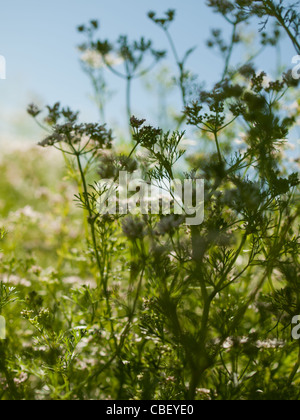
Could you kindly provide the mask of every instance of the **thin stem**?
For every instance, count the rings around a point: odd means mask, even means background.
[[[212,298],[218,294],[221,290],[222,289],[220,289],[225,281],[226,281],[227,277],[233,268],[240,254],[241,253],[246,242],[247,241],[248,233],[245,233],[245,234],[242,239],[239,247],[237,251],[228,268],[222,276],[222,277],[219,282],[216,286],[214,291],[212,295]],[[249,266],[248,264],[247,268]]]
[[[145,265],[142,270],[135,298],[132,309],[129,315],[127,324],[121,336],[120,341],[114,353],[105,365],[103,366],[84,381],[84,383],[87,383],[94,378],[97,377],[106,370],[119,355],[125,343],[126,338],[130,330],[134,316],[136,312],[136,309],[143,281],[145,270]]]
[[[186,90],[184,86],[184,66],[180,59],[173,40],[168,30],[164,28],[164,31],[171,47],[171,49],[175,58],[176,63],[179,69],[180,76],[179,81],[182,98],[183,104],[185,108],[187,106],[186,95]]]
[[[222,81],[224,81],[229,69],[230,60],[232,55],[236,37],[237,27],[237,23],[233,23],[233,28],[231,42],[226,59],[225,64],[225,66],[222,77]]]
[[[83,188],[83,194],[86,206],[88,211],[90,227],[91,231],[93,246],[97,263],[100,274],[102,271],[102,266],[99,255],[98,251],[98,247],[96,238],[95,225],[95,221],[94,217],[88,196],[88,192],[87,185],[85,177],[80,158],[80,154],[76,151],[76,157],[79,170],[82,182]],[[104,290],[106,295],[107,293],[107,287],[105,285]]]
[[[281,14],[279,13],[278,12],[276,7],[271,0],[266,0],[266,4],[269,8],[269,13],[276,18],[291,40],[298,54],[299,53],[300,55],[300,44],[292,33],[289,27],[287,26],[285,21]]]
[[[127,76],[120,72],[114,69],[107,61],[105,57],[106,56],[102,56],[104,62],[107,67],[112,73],[121,78],[126,79]]]
[[[88,191],[84,172],[82,166],[80,158],[80,153],[76,152],[76,157],[82,181],[83,186],[85,203],[88,210],[90,227],[92,239],[93,247],[95,254],[100,277],[100,282],[98,285],[98,289],[102,283],[103,286],[104,294],[108,316],[110,324],[112,336],[116,347],[117,347],[117,341],[115,333],[114,326],[112,318],[112,309],[110,304],[107,280],[104,276],[104,269],[103,264],[100,259],[97,242],[95,224],[97,219],[94,215],[91,207],[88,195]]]
[[[127,78],[126,91],[126,102],[127,116],[129,127],[130,129],[130,120],[132,116],[131,105],[131,92],[132,80],[132,76],[130,75],[129,74]],[[132,137],[131,128],[130,130],[130,134]]]
[[[102,82],[102,90],[99,86],[99,82],[95,76],[93,71],[88,69],[83,70],[87,73],[91,80],[93,88],[94,88],[96,96],[95,95],[95,100],[97,107],[99,111],[99,115],[102,122],[103,124],[105,121],[105,109],[104,105],[105,99],[103,99],[104,95],[104,94],[103,90],[105,85],[104,79]],[[99,78],[102,77],[102,79],[103,79],[103,77],[99,72]]]
[[[34,119],[36,123],[39,127],[45,131],[48,131],[46,132],[51,133],[51,129],[50,131],[46,126],[45,127],[42,123],[41,124],[35,116]]]
[[[217,131],[214,131],[215,143],[216,143],[217,151],[219,159],[219,163],[222,163],[223,161],[223,160],[220,148],[218,137]]]
[[[299,343],[299,348],[298,357],[297,361],[290,376],[288,381],[288,385],[291,385],[300,367],[300,345]]]

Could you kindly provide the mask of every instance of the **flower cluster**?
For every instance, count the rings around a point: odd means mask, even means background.
[[[192,125],[199,127],[203,130],[212,132],[219,131],[222,127],[225,121],[224,108],[225,110],[224,99],[217,90],[211,94],[206,93],[202,94],[202,102],[193,101],[191,105],[185,107],[185,114],[187,118],[187,124]],[[208,108],[209,112],[203,112],[205,104]]]
[[[146,233],[145,230],[145,223],[140,218],[131,216],[128,216],[123,220],[122,225],[123,232],[125,236],[131,240],[143,239]]]
[[[92,68],[97,62],[97,67],[106,66],[111,70],[113,65],[122,61],[126,62],[125,68],[129,72],[126,76],[119,72],[115,73],[122,77],[133,76],[137,76],[136,72],[144,60],[146,52],[151,54],[155,61],[158,61],[164,57],[166,53],[163,51],[154,49],[151,40],[147,40],[143,37],[130,43],[126,35],[121,35],[118,39],[115,44],[111,43],[108,39],[103,40],[94,38],[95,31],[98,29],[99,25],[91,22],[89,26],[82,25],[78,28],[79,32],[86,33],[88,38],[88,42],[80,45],[78,49],[84,53],[83,59],[87,64],[91,62]]]
[[[155,12],[154,11],[150,11],[148,14],[148,17],[156,24],[160,26],[164,29],[168,29],[169,25],[174,21],[176,13],[176,11],[172,9],[170,9],[165,13],[165,17],[159,18],[155,17],[157,16]]]
[[[132,116],[130,120],[130,121],[132,128],[137,130],[138,129],[146,122],[146,119],[138,119],[134,116]]]
[[[74,123],[78,120],[79,112],[74,112],[68,107],[61,107],[60,101],[51,106],[46,106],[47,114],[45,118],[43,119],[44,123],[50,126],[54,126],[60,122],[70,123]],[[30,104],[27,109],[28,114],[34,118],[35,118],[42,113],[42,110],[34,104]]]
[[[102,151],[98,159],[99,165],[98,173],[102,179],[114,179],[118,177],[120,171],[127,171],[128,173],[132,173],[138,169],[138,165],[137,161],[133,158],[125,155],[117,155],[111,151],[106,153]]]
[[[66,124],[54,126],[52,134],[44,139],[44,140],[38,144],[43,147],[49,146],[53,146],[58,143],[65,143],[71,146],[73,146],[81,144],[82,140],[85,140],[86,146],[95,147],[99,149],[110,149],[112,146],[112,141],[113,139],[111,130],[107,130],[105,125],[100,125],[96,123],[83,124],[75,125],[71,123],[66,123]]]
[[[219,29],[215,29],[213,30],[212,31],[212,37],[207,41],[207,45],[210,49],[211,48],[217,47],[221,54],[224,55],[229,51],[230,46],[228,46],[224,40],[224,36],[221,30]],[[236,44],[240,42],[240,38],[237,33],[233,38],[233,43]]]
[[[157,225],[156,227],[156,231],[158,235],[173,234],[179,227],[181,225],[184,223],[184,218],[180,216],[174,215],[170,215],[168,216],[164,216]]]
[[[36,117],[42,112],[39,108],[39,107],[34,104],[30,104],[27,109],[28,114],[35,118]]]
[[[153,147],[157,143],[159,138],[162,134],[162,130],[158,128],[155,128],[149,125],[150,126],[143,126],[146,120],[142,119],[143,120],[140,120],[133,116],[131,119],[131,125],[134,130],[133,139],[139,144],[144,147],[148,149]]]

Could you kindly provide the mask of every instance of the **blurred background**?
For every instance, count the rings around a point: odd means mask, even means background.
[[[26,114],[27,104],[34,102],[41,106],[59,101],[64,105],[81,112],[81,119],[85,121],[96,121],[99,113],[91,100],[92,89],[88,78],[81,69],[78,45],[84,41],[83,37],[76,28],[92,19],[98,19],[100,23],[99,38],[116,41],[120,34],[127,34],[130,40],[138,39],[142,36],[153,40],[154,47],[158,49],[169,49],[167,40],[161,30],[148,19],[147,12],[153,10],[161,14],[168,9],[172,8],[177,10],[177,18],[170,28],[179,52],[182,56],[190,47],[198,46],[188,61],[188,66],[192,72],[198,75],[198,82],[206,81],[206,88],[217,81],[222,71],[222,59],[205,45],[212,29],[221,27],[224,31],[224,37],[230,37],[230,26],[205,5],[205,1],[185,0],[166,1],[108,0],[53,0],[49,2],[34,0],[11,0],[2,5],[0,19],[0,54],[6,58],[7,68],[7,80],[0,80],[0,141],[25,141],[36,142],[40,139],[41,131],[35,127],[34,121]],[[125,89],[124,82],[108,72],[105,76],[112,94],[107,106],[106,118],[109,124],[114,127],[125,125]],[[257,59],[263,70],[291,68],[291,59],[295,54],[288,41],[284,37],[279,51],[269,48]],[[154,115],[157,108],[157,99],[154,93],[147,91],[147,79],[134,83],[132,100],[134,113],[140,116]],[[238,50],[234,58],[235,62],[241,62],[255,50],[255,42],[250,42],[259,30],[259,22],[253,22],[253,27],[246,29],[252,51]],[[176,75],[173,57],[170,52],[149,77],[159,77],[162,65],[166,70],[165,77],[172,73]],[[167,99],[174,105],[180,104],[180,96],[176,89]]]

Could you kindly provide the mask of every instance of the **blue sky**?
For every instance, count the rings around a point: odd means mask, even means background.
[[[142,35],[153,40],[159,50],[168,46],[162,32],[145,15],[150,9],[161,13],[169,8],[177,9],[177,19],[171,30],[180,53],[184,53],[191,46],[198,45],[198,48],[189,62],[191,69],[200,75],[200,80],[206,80],[210,83],[218,79],[221,69],[222,61],[211,52],[205,48],[205,41],[209,37],[210,29],[222,26],[226,32],[228,28],[222,19],[214,14],[207,7],[204,0],[179,0],[171,1],[149,0],[53,0],[48,2],[39,0],[10,0],[2,4],[0,18],[0,55],[5,56],[7,63],[7,81],[0,80],[0,126],[2,130],[13,130],[19,119],[30,127],[31,122],[27,121],[25,110],[27,103],[35,100],[42,104],[52,104],[58,100],[65,105],[81,110],[82,118],[86,120],[97,120],[97,113],[89,98],[91,88],[87,78],[80,68],[76,47],[82,40],[82,36],[75,31],[77,26],[91,19],[99,19],[101,26],[100,37],[115,40],[121,34],[127,34],[132,39],[137,39]],[[124,86],[113,76],[109,76],[108,80],[112,89],[117,92],[108,109],[108,121],[117,121],[125,111]],[[133,93],[134,112],[146,113],[151,106],[152,99],[145,96],[140,86],[136,84]],[[294,51],[285,40],[282,47],[282,62],[289,68]],[[261,65],[272,68],[276,62],[274,52],[268,51],[261,58]],[[253,31],[257,33],[258,27],[253,24]]]

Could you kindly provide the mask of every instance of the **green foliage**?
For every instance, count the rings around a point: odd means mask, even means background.
[[[263,50],[278,44],[282,30],[287,33],[297,52],[299,47],[299,20],[295,5],[288,8],[283,1],[226,1],[210,0],[207,5],[223,16],[232,29],[232,36],[228,44],[219,30],[214,30],[207,45],[220,51],[225,65],[220,78],[211,90],[203,90],[186,66],[193,47],[180,59],[170,31],[176,12],[170,9],[161,19],[153,11],[147,16],[166,34],[177,65],[178,74],[175,78],[182,100],[182,107],[174,117],[175,131],[154,127],[131,115],[131,81],[148,73],[166,54],[152,48],[152,42],[144,39],[131,43],[122,35],[116,43],[95,39],[100,24],[95,20],[77,29],[88,39],[79,49],[101,59],[101,67],[86,57],[83,65],[92,82],[102,121],[96,124],[78,122],[79,114],[57,103],[42,110],[31,104],[27,112],[48,132],[40,143],[44,149],[8,152],[0,162],[1,177],[0,184],[4,199],[0,201],[1,223],[8,231],[6,237],[1,233],[3,252],[0,259],[0,313],[7,321],[7,340],[0,342],[0,399],[15,399],[158,399],[177,400],[299,399],[300,342],[291,339],[292,318],[300,314],[299,205],[299,157],[295,155],[290,163],[285,152],[300,117],[300,104],[297,99],[297,83],[288,72],[269,82],[265,73],[256,71],[255,56],[245,63],[232,64],[235,45],[244,43],[240,31],[245,22],[256,24],[259,17],[263,29],[259,36]],[[200,226],[189,226],[176,214],[143,215],[99,214],[99,180],[108,179],[117,182],[120,171],[126,170],[132,175],[138,168],[146,183],[155,182],[159,185],[178,179],[205,180],[205,220]],[[127,86],[128,148],[122,151],[103,120],[107,89],[103,71],[104,67],[123,78]],[[199,144],[190,153],[181,145],[187,133],[197,139]],[[125,73],[115,69],[111,59],[111,54],[123,61]],[[268,32],[268,23],[272,19],[276,24],[275,32]],[[151,58],[147,66],[143,67],[148,54]]]

